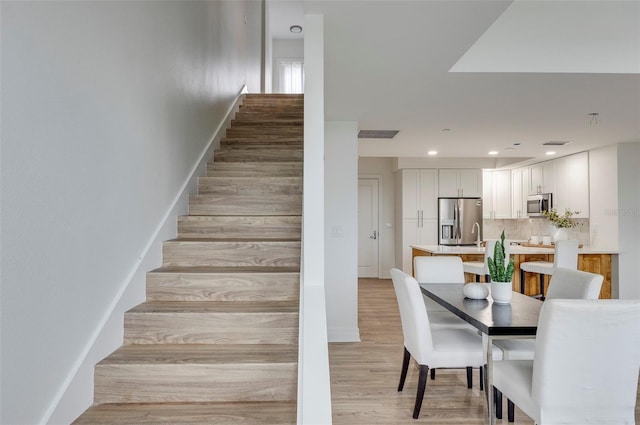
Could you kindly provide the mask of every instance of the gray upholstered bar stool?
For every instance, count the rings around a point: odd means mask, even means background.
[[[525,290],[525,272],[538,273],[540,277],[540,297],[544,300],[544,291],[545,275],[552,275],[555,268],[564,268],[577,270],[578,256],[578,240],[562,240],[555,243],[554,262],[539,261],[525,262],[520,263],[520,292],[524,294]]]

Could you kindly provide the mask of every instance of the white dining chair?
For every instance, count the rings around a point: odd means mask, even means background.
[[[502,360],[494,363],[493,385],[513,402],[538,425],[555,424],[633,424],[640,362],[640,300],[581,300],[552,299],[545,301],[540,313],[534,360]]]
[[[448,256],[418,256],[414,258],[414,272],[417,283],[460,284],[465,284],[465,279],[461,257],[455,256]],[[427,297],[423,296],[430,322],[431,328],[458,328],[476,331],[473,327],[434,301]],[[473,384],[473,374],[472,367],[467,367],[467,382],[468,388],[472,388]],[[483,390],[483,370],[481,367],[479,377],[480,389]],[[435,379],[436,372],[436,368],[431,368],[430,374],[431,379]]]
[[[404,354],[398,390],[402,392],[411,358],[415,360],[419,366],[419,380],[413,414],[413,418],[418,419],[426,387],[429,368],[464,368],[468,366],[481,367],[484,363],[484,353],[482,339],[477,333],[465,329],[447,328],[431,328],[425,305],[422,298],[418,282],[411,276],[396,268],[390,271],[398,303],[404,340]],[[498,360],[502,358],[501,353],[496,349],[493,358]]]
[[[539,273],[540,289],[539,297],[544,299],[545,295],[545,275],[553,275],[555,269],[560,268],[566,268],[576,270],[578,265],[578,250],[579,244],[577,240],[560,240],[555,243],[554,252],[554,262],[540,261],[521,262],[519,266],[520,270],[520,289],[521,293],[525,294],[525,272]]]
[[[577,299],[594,300],[598,299],[604,278],[602,275],[576,270],[561,268],[557,268],[553,274],[550,281],[547,293],[546,300],[557,299]],[[501,340],[493,340],[494,347],[498,347],[502,351],[504,360],[533,360],[534,356],[536,343],[534,339],[505,339]],[[514,422],[514,408],[513,403],[510,399],[507,406],[508,410],[508,422]],[[501,396],[498,392],[496,395],[496,416],[501,419]]]

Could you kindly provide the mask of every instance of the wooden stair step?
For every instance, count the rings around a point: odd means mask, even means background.
[[[71,425],[104,425],[123,424],[156,425],[294,425],[297,421],[297,407],[295,402],[289,401],[276,402],[182,403],[123,403],[94,405],[75,421]]]
[[[207,176],[211,177],[222,176],[302,176],[303,170],[303,166],[301,161],[293,161],[289,162],[211,162],[207,164]]]
[[[124,344],[296,344],[298,334],[298,305],[297,301],[186,301],[147,301],[125,312],[124,327]]]
[[[303,160],[303,148],[286,147],[288,148],[237,149],[227,148],[215,151],[214,154],[215,161],[258,162],[266,161],[269,162],[278,162],[301,161]]]
[[[175,345],[153,344],[149,345],[124,345],[96,365],[94,403],[158,403],[237,401],[282,401],[295,399],[297,375],[297,347],[293,345],[212,345],[184,344]]]
[[[291,268],[277,268],[222,268],[218,269],[206,268],[160,268],[147,273],[146,280],[146,289],[147,301],[295,301],[299,299],[299,282],[300,278],[299,269]]]
[[[302,197],[299,195],[270,195],[267,199],[261,196],[245,195],[195,195],[190,198],[189,211],[189,215],[227,215],[225,216],[237,215],[301,215],[302,209]]]
[[[255,127],[258,132],[264,127],[282,128],[286,128],[290,126],[301,126],[305,123],[303,118],[270,118],[258,116],[240,116],[242,117],[232,119],[230,123],[232,127]]]
[[[240,239],[236,240],[175,239],[163,242],[163,266],[239,266],[299,266],[301,242],[297,240],[276,240],[272,239],[247,241]]]
[[[241,177],[200,177],[198,180],[198,194],[235,195],[255,195],[268,196],[272,194],[302,195],[302,177],[267,177],[243,176]]]
[[[277,139],[247,138],[225,138],[221,139],[221,146],[223,149],[227,147],[238,147],[236,146],[248,147],[256,145],[266,146],[295,147],[303,148],[303,137],[290,137],[286,138],[282,137]]]
[[[246,127],[232,127],[226,130],[225,137],[231,138],[248,137],[254,137],[264,138],[269,137],[273,138],[288,137],[304,137],[303,126],[290,126],[286,127],[280,126],[273,127],[261,126],[260,128]]]
[[[223,238],[252,239],[256,238],[269,239],[301,239],[301,216],[189,216],[179,216],[178,221],[178,238]]]

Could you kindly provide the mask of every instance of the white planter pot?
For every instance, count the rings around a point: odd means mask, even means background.
[[[563,228],[557,228],[557,229],[553,236],[553,241],[554,243],[560,240],[568,240],[569,238],[569,234],[567,229]]]
[[[512,282],[491,282],[491,296],[494,302],[501,304],[509,304],[512,296]]]

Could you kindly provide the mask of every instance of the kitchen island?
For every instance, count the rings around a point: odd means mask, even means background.
[[[600,299],[610,299],[612,295],[612,267],[613,257],[617,255],[617,251],[596,249],[588,247],[583,247],[578,250],[578,269],[603,275],[604,278],[600,295]],[[484,261],[484,247],[468,246],[417,245],[416,245],[411,245],[412,251],[412,265],[414,257],[419,256],[446,255],[453,255],[461,257],[463,261]],[[510,248],[510,254],[514,259],[515,268],[512,281],[514,291],[520,292],[520,263],[530,261],[546,261],[553,262],[554,256],[554,248],[527,247],[513,244]],[[532,273],[525,273],[525,295],[535,295],[539,293],[539,275]],[[475,275],[466,274],[466,282],[475,281]],[[550,276],[545,276],[545,289],[548,285]]]

